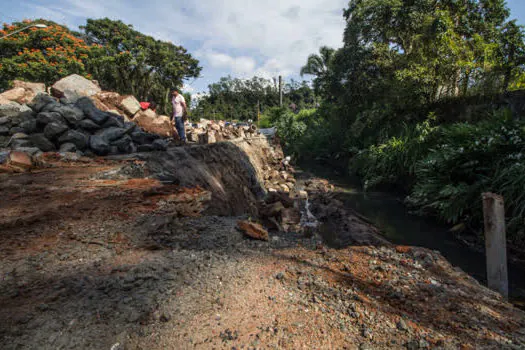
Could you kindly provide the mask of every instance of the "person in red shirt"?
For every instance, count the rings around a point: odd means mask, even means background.
[[[143,110],[147,110],[148,108],[155,112],[156,110],[156,106],[155,102],[140,102],[141,109]]]

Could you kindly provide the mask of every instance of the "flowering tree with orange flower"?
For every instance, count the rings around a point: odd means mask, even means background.
[[[0,41],[0,89],[6,89],[11,80],[16,79],[38,82],[43,82],[49,85],[70,74],[79,74],[91,79],[88,70],[89,62],[100,50],[100,46],[88,45],[81,39],[79,34],[71,31],[67,28],[50,21],[44,20],[26,21],[9,24],[4,23],[3,28],[0,32],[1,37],[33,23],[45,23],[48,28],[37,28],[33,27],[13,35]]]

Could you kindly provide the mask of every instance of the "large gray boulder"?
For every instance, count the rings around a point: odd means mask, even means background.
[[[69,124],[75,126],[79,122],[85,118],[83,111],[76,107],[69,106],[65,105],[61,105],[55,108],[51,111],[59,113]]]
[[[61,136],[57,141],[61,144],[68,143],[72,143],[76,146],[78,150],[83,150],[87,147],[89,138],[88,137],[88,136],[78,131],[70,129]]]
[[[129,129],[115,127],[111,127],[109,128],[100,130],[95,134],[101,137],[105,142],[109,143],[122,137],[127,134],[129,134],[131,130]]]
[[[45,128],[44,129],[44,135],[50,140],[54,140],[67,131],[69,128],[64,124],[56,122],[52,122],[48,124],[47,124]]]
[[[7,117],[11,118],[17,116],[21,111],[22,106],[16,102],[12,102],[10,103],[0,105],[0,117]]]
[[[10,133],[10,128],[5,126],[1,126],[0,124],[0,136],[8,136]]]
[[[55,112],[42,112],[37,115],[36,119],[39,126],[44,126],[52,122],[56,122],[60,123],[65,124],[65,120],[64,119],[59,113]]]
[[[92,100],[86,97],[80,99],[76,102],[75,106],[81,110],[87,117],[96,123],[100,125],[104,124],[107,120],[109,118],[109,114],[98,109],[96,107]]]
[[[35,96],[35,98],[28,105],[32,110],[38,113],[41,112],[44,107],[51,103],[55,103],[56,101],[54,98],[45,93],[40,93]]]
[[[90,119],[84,119],[77,124],[77,126],[85,130],[92,132],[100,129],[102,127]]]
[[[100,87],[96,85],[91,81],[77,74],[73,74],[58,81],[52,86],[51,91],[54,96],[61,99],[62,101],[70,103],[75,103],[79,98],[84,97],[89,97],[101,92]]]
[[[72,143],[65,143],[61,145],[59,151],[61,153],[65,153],[70,152],[72,153],[77,151],[76,145]]]
[[[55,145],[41,133],[37,134],[34,134],[30,135],[29,139],[32,144],[39,149],[44,152],[48,152],[55,151],[56,149]]]
[[[36,119],[29,119],[31,120],[27,120],[19,124],[19,128],[20,126],[24,131],[24,133],[29,134],[36,133],[37,131],[37,123]]]
[[[119,106],[128,116],[132,116],[136,114],[137,112],[141,110],[140,104],[139,103],[134,96],[128,96],[124,98],[123,98]]]
[[[110,153],[110,146],[101,136],[95,135],[90,137],[89,144],[91,150],[96,154],[100,156],[104,156]]]

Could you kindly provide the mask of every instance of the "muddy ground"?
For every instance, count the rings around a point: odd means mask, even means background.
[[[525,314],[444,260],[438,253],[416,247],[374,246],[356,242],[346,249],[326,249],[316,236],[310,238],[294,233],[271,232],[269,243],[246,238],[236,228],[237,221],[249,215],[214,216],[215,212],[206,210],[214,196],[204,188],[183,186],[145,177],[141,160],[82,160],[69,162],[50,159],[45,166],[26,174],[0,175],[0,260],[0,349],[287,349],[315,348],[320,349],[521,349],[525,347]],[[329,219],[330,198],[322,194],[318,207]],[[343,209],[335,202],[335,214],[341,217]]]

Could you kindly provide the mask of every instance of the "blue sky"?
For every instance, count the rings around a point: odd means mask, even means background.
[[[107,17],[131,24],[139,31],[185,47],[200,60],[203,69],[201,78],[187,82],[188,91],[199,92],[207,90],[207,85],[226,75],[247,78],[256,75],[269,78],[282,74],[286,79],[300,79],[298,72],[310,53],[317,52],[321,45],[336,47],[341,46],[344,24],[342,9],[347,5],[348,0],[209,0],[28,0],[0,0],[0,21],[7,22],[29,18],[47,18],[74,29],[85,23],[86,18],[96,18]],[[525,0],[507,0],[508,5],[511,10],[511,18],[516,18],[520,24],[525,24]]]

